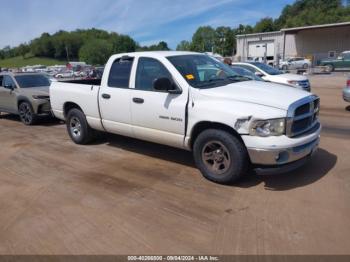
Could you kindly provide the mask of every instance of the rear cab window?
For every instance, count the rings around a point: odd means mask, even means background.
[[[130,76],[133,64],[134,58],[130,57],[123,57],[115,60],[112,65],[111,68],[108,80],[108,86],[114,88],[129,88]]]

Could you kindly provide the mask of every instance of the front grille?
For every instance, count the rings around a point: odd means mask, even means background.
[[[319,121],[318,118],[320,106],[319,99],[316,95],[312,95],[296,102],[290,106],[288,112],[287,127],[286,131],[288,136],[291,137],[299,136],[304,134],[317,125]]]
[[[309,88],[310,87],[310,83],[309,80],[301,80],[303,81],[298,81],[299,86],[301,86],[303,88]]]

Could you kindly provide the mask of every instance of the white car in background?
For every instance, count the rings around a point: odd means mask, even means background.
[[[311,67],[311,61],[308,59],[301,57],[295,57],[293,58],[289,58],[285,60],[282,60],[279,65],[280,69],[284,70],[303,69],[307,69]]]
[[[306,76],[302,75],[292,74],[283,72],[270,66],[263,63],[257,62],[249,62],[245,63],[233,63],[233,65],[238,65],[247,69],[254,73],[256,75],[260,77],[264,80],[270,82],[282,84],[297,88],[303,90],[307,91],[311,91],[311,86],[309,80]]]
[[[74,76],[73,72],[72,70],[68,70],[66,71],[62,71],[56,74],[55,77],[56,78],[70,78]]]

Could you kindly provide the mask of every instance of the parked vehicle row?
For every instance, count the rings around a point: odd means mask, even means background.
[[[51,104],[54,115],[66,122],[68,134],[76,144],[88,144],[94,137],[95,130],[123,135],[180,148],[193,151],[195,163],[205,177],[218,183],[231,183],[244,176],[249,168],[261,168],[276,171],[286,171],[297,167],[306,162],[318,148],[321,126],[318,118],[319,106],[319,98],[303,90],[283,85],[260,81],[253,81],[247,77],[238,74],[230,67],[206,55],[188,52],[146,52],[115,55],[109,59],[101,81],[94,80],[88,81],[53,82],[51,86]],[[262,70],[259,65],[253,64],[254,68]]]

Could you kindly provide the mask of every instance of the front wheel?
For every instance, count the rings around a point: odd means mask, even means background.
[[[83,112],[78,109],[73,109],[68,112],[66,122],[67,130],[71,139],[72,139],[74,143],[84,145],[82,144],[87,144],[93,140],[94,136],[94,132],[88,124],[86,117]]]
[[[225,184],[233,183],[243,176],[246,172],[249,164],[247,151],[244,145],[239,139],[227,132],[221,130],[209,129],[202,132],[194,142],[193,151],[195,161],[197,166],[200,170],[205,178],[218,183]]]
[[[22,122],[23,123],[26,125],[33,125],[36,123],[37,117],[30,103],[26,102],[22,102],[19,106],[19,115]]]
[[[283,71],[287,71],[288,70],[288,66],[284,65],[283,64],[282,69]]]

